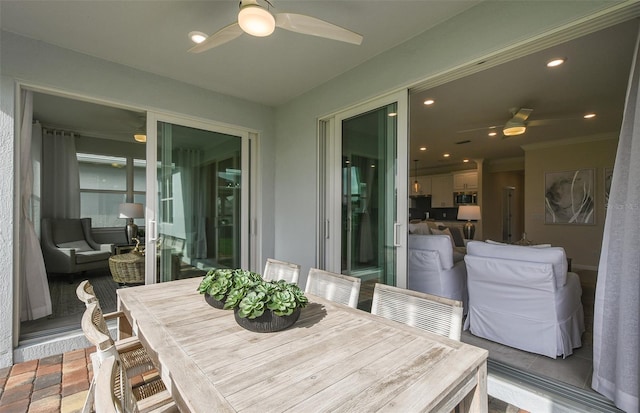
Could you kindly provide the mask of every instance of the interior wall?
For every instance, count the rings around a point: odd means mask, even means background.
[[[511,201],[511,241],[518,241],[522,236],[524,225],[524,170],[517,171],[502,171],[490,173],[485,172],[483,186],[483,226],[484,238],[497,241],[509,241],[503,238],[503,217],[506,212],[503,203],[503,194],[504,188],[509,187],[514,188]]]
[[[550,243],[555,246],[564,247],[568,257],[572,258],[572,266],[597,270],[603,234],[605,216],[604,199],[604,168],[614,167],[618,140],[618,136],[588,137],[583,140],[558,142],[554,144],[525,146],[525,230],[529,239],[535,243]],[[545,198],[544,181],[545,173],[593,168],[595,173],[595,225],[561,224],[545,224]]]

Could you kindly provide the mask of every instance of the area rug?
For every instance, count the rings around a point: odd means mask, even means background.
[[[116,291],[119,285],[114,282],[108,269],[88,271],[82,275],[78,274],[73,278],[73,282],[69,283],[69,275],[59,275],[50,277],[49,284],[53,314],[37,320],[22,322],[20,326],[20,339],[24,340],[44,337],[73,330],[80,328],[80,322],[86,306],[77,298],[76,289],[82,280],[89,280],[93,287],[104,313],[116,311],[117,306]]]

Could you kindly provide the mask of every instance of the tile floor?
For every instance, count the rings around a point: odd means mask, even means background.
[[[87,348],[39,359],[16,364],[10,367],[0,369],[0,413],[49,413],[58,412],[63,413],[80,412],[83,406],[93,374],[90,359],[90,355],[96,348]]]
[[[0,370],[0,413],[71,413],[80,412],[83,406],[93,374],[89,355],[96,349],[88,348],[17,364]],[[488,409],[488,413],[529,413],[490,396]]]

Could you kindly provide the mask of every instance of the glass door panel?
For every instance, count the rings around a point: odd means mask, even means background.
[[[204,275],[209,269],[222,267],[235,268],[241,265],[241,232],[240,208],[242,200],[241,188],[242,178],[241,169],[242,137],[158,121],[157,126],[157,224],[156,248],[157,282],[162,282]]]
[[[361,307],[365,308],[372,295],[374,283],[396,285],[397,256],[396,251],[398,244],[396,230],[397,214],[396,177],[397,141],[397,104],[393,103],[341,121],[342,202],[341,223],[341,273],[362,278]]]

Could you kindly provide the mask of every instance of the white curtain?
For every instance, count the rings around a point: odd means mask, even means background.
[[[594,311],[593,368],[592,388],[612,400],[622,411],[637,413],[640,408],[638,400],[639,383],[640,291],[640,255],[638,251],[638,232],[640,228],[640,99],[639,90],[640,70],[639,43],[637,43],[631,73],[607,210],[599,268]]]
[[[75,138],[74,133],[46,130],[43,131],[43,154],[42,205],[42,216],[49,218],[80,218],[80,196],[79,173],[76,151]]]
[[[186,256],[195,259],[207,257],[206,233],[206,220],[205,201],[207,198],[207,191],[202,163],[202,151],[193,149],[175,149],[174,158],[176,165],[181,172],[181,180],[185,219],[186,243]]]
[[[52,306],[46,270],[39,240],[33,225],[33,171],[34,165],[32,161],[32,103],[33,95],[31,91],[24,91],[22,95],[23,101],[23,114],[20,127],[20,161],[21,171],[20,194],[21,198],[20,229],[21,233],[20,258],[21,269],[20,280],[20,299],[21,307],[20,320],[23,321],[41,318],[52,313]]]

